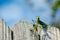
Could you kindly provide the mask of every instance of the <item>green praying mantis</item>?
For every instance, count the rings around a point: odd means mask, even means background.
[[[36,21],[34,25],[33,23],[34,30],[37,31],[38,31],[38,27],[40,28],[40,33],[43,27],[44,28],[48,26],[46,23],[42,22],[38,16],[36,16]],[[38,25],[43,25],[41,26]],[[34,21],[34,20],[33,19],[33,21]]]

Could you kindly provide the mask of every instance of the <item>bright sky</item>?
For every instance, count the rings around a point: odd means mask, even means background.
[[[0,18],[3,18],[9,26],[10,26],[14,25],[17,21],[22,20],[32,22],[32,19],[36,20],[35,19],[35,17],[38,15],[42,21],[43,21],[48,24],[49,24],[50,20],[51,21],[50,17],[51,13],[51,10],[48,4],[43,0],[32,0],[34,1],[31,0],[32,3],[34,3],[34,8],[31,10],[28,5],[27,5],[22,1],[24,0],[0,0]]]

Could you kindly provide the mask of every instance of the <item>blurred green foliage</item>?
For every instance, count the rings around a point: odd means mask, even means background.
[[[52,7],[53,12],[52,15],[52,21],[53,19],[52,25],[60,29],[60,23],[55,21],[54,21],[57,13],[56,13],[58,9],[60,6],[60,0],[57,0],[53,6]]]

